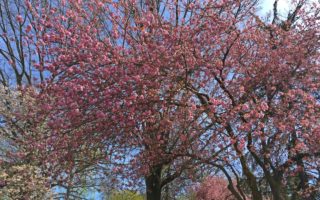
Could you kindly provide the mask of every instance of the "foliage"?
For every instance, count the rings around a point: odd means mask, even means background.
[[[127,191],[114,191],[111,193],[110,200],[144,200],[144,199],[143,195],[138,194],[135,192],[130,191],[126,190]]]

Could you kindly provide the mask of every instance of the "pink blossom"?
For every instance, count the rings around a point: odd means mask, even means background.
[[[23,21],[23,17],[21,15],[17,15],[16,18],[16,20],[20,23],[24,22]]]

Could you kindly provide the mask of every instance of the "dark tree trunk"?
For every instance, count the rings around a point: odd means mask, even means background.
[[[272,194],[274,200],[288,200],[285,187],[282,183],[283,176],[281,172],[277,171],[273,172],[276,173],[272,176],[266,169],[264,169],[265,173],[265,176],[270,187]]]
[[[282,184],[280,183],[276,183],[274,184],[273,184],[271,188],[272,194],[274,200],[286,200],[288,199],[285,191],[283,188]]]
[[[161,200],[161,175],[162,167],[160,166],[158,166],[153,168],[149,175],[145,177],[146,185],[146,190],[147,200]]]

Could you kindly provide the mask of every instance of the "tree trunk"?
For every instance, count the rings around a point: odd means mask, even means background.
[[[146,192],[147,200],[161,200],[161,175],[162,167],[160,166],[155,166],[151,171],[149,175],[145,177],[146,185]]]
[[[271,176],[269,172],[265,169],[264,168],[265,174],[265,176],[270,187],[272,194],[274,200],[288,200],[286,192],[285,187],[282,183],[282,173],[281,173],[277,171],[273,172],[276,174],[272,176]]]
[[[288,199],[285,191],[283,188],[282,184],[281,183],[277,183],[273,185],[272,184],[272,188],[271,185],[270,185],[272,193],[273,199],[276,200],[286,200]]]

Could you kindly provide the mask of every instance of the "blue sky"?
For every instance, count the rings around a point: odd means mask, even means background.
[[[261,15],[265,15],[266,14],[270,11],[272,11],[274,2],[274,0],[261,0],[261,6],[262,10],[260,12]],[[291,2],[290,0],[279,0],[278,3],[278,8],[280,12],[280,14],[286,13],[285,14],[289,11],[289,10]]]

